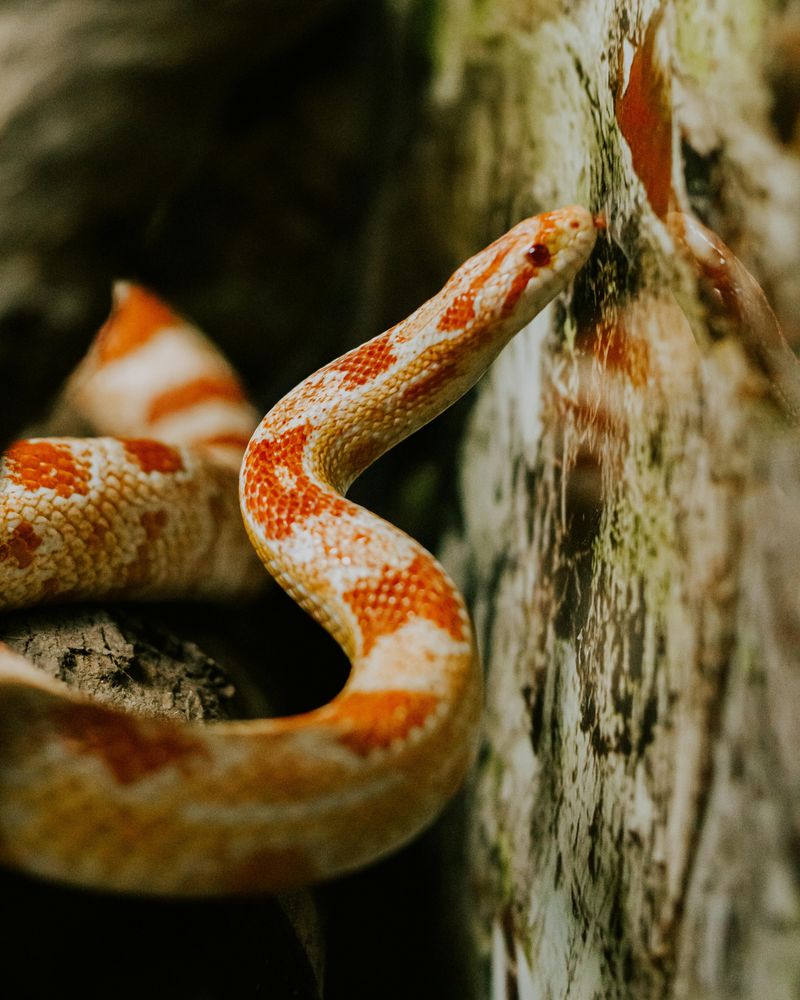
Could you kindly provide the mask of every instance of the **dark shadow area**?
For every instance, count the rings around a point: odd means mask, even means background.
[[[259,996],[292,1000],[316,1000],[319,996],[312,970],[285,913],[273,899],[198,901],[132,899],[62,888],[11,873],[2,877],[4,932],[3,995],[18,998],[41,998],[58,996],[111,997],[140,1000],[145,996],[167,996],[199,1000]]]

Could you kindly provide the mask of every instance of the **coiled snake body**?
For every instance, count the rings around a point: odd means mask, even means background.
[[[115,311],[75,377],[72,395],[105,437],[34,439],[12,445],[3,461],[0,521],[0,607],[13,608],[49,600],[234,594],[252,587],[260,569],[240,525],[233,478],[241,465],[240,498],[246,531],[259,558],[287,591],[338,640],[353,664],[350,679],[333,702],[300,716],[202,726],[127,714],[77,695],[7,649],[0,650],[0,861],[49,877],[112,890],[193,895],[277,889],[323,878],[368,862],[404,842],[430,821],[459,784],[475,750],[482,685],[470,625],[461,597],[434,558],[399,530],[344,498],[348,485],[373,460],[448,406],[475,382],[508,340],[568,283],[590,254],[596,235],[594,219],[578,206],[527,219],[459,268],[441,291],[403,322],[313,374],[277,404],[251,435],[256,419],[231,369],[208,343],[137,286],[121,287]]]

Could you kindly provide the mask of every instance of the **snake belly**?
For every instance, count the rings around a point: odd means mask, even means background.
[[[137,286],[119,286],[116,309],[72,381],[71,398],[104,437],[30,439],[11,446],[3,461],[0,483],[0,607],[21,607],[54,600],[234,595],[258,586],[259,559],[287,592],[335,637],[352,663],[350,676],[339,696],[316,710],[290,717],[203,725],[129,714],[72,692],[5,647],[0,650],[0,862],[46,877],[107,890],[176,895],[274,891],[323,879],[368,863],[401,845],[432,821],[461,782],[474,754],[479,728],[482,676],[464,600],[437,561],[413,539],[343,496],[354,478],[376,458],[446,408],[475,383],[505,344],[566,286],[591,253],[598,224],[584,208],[573,206],[527,219],[461,266],[440,292],[399,324],[319,370],[283,398],[259,424],[230,367],[204,338]],[[235,479],[240,466],[238,517]]]

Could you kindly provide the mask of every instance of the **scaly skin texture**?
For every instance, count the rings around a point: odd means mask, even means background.
[[[404,321],[314,374],[279,402],[253,433],[241,466],[240,497],[245,527],[259,557],[278,582],[336,638],[352,661],[351,677],[333,702],[298,717],[198,726],[129,715],[78,696],[5,649],[0,656],[0,859],[44,876],[107,889],[185,895],[278,890],[353,869],[401,845],[432,820],[459,784],[473,756],[479,725],[482,680],[463,599],[436,560],[412,539],[342,496],[351,482],[374,459],[443,410],[475,382],[509,339],[564,287],[586,260],[595,242],[596,223],[584,208],[570,207],[526,220],[459,268],[442,290]],[[230,516],[233,476],[254,420],[233,373],[204,339],[139,288],[122,288],[116,310],[75,379],[72,397],[108,438],[32,440],[15,445],[5,458],[0,536],[0,600],[9,608],[56,598],[237,593],[254,586],[253,559],[244,548],[241,521]]]

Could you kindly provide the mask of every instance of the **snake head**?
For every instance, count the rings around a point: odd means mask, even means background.
[[[442,293],[451,301],[438,328],[458,331],[476,325],[496,331],[501,327],[506,339],[520,329],[569,283],[588,258],[594,246],[598,229],[605,223],[581,206],[573,205],[525,219],[459,268]]]

